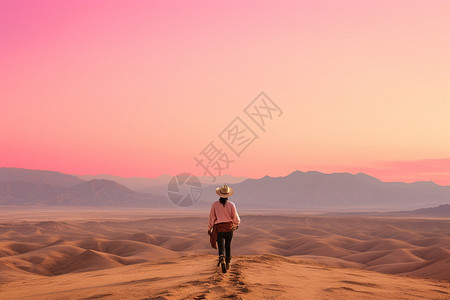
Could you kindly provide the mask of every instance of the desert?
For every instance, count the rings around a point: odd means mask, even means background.
[[[242,225],[235,234],[233,241],[231,269],[224,275],[217,267],[217,250],[211,248],[206,230],[208,211],[191,211],[190,215],[179,211],[131,210],[72,209],[67,211],[59,210],[10,210],[1,214],[0,235],[0,299],[272,299],[448,299],[450,295],[450,220],[446,218],[395,217],[385,216],[307,214],[300,212],[260,212],[242,211]]]
[[[0,0],[0,300],[61,300],[296,299],[312,300],[409,299],[450,299],[450,38],[450,1],[272,0],[207,1],[153,0]]]

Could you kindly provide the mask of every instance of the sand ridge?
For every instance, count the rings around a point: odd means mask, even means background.
[[[69,273],[54,277],[42,277],[5,283],[0,286],[0,298],[15,299],[171,299],[425,299],[448,299],[450,295],[450,283],[441,281],[392,275],[350,268],[331,267],[315,263],[310,263],[294,258],[288,258],[272,254],[244,255],[234,257],[229,271],[225,274],[221,273],[216,263],[216,255],[189,255],[138,264],[116,268],[76,273]]]
[[[450,222],[446,220],[431,220],[363,217],[331,217],[311,216],[297,217],[275,216],[242,216],[243,224],[233,239],[233,255],[263,254],[270,253],[285,256],[293,256],[334,266],[356,267],[385,273],[400,274],[450,280]],[[50,276],[64,273],[115,267],[139,263],[156,259],[191,254],[214,254],[215,250],[209,247],[206,231],[206,218],[196,217],[174,217],[131,221],[133,220],[71,222],[55,221],[25,221],[0,224],[0,265],[9,270]],[[91,266],[76,264],[77,258],[91,261]],[[4,279],[0,271],[0,282]]]
[[[75,221],[13,221],[0,223],[0,291],[10,291],[17,284],[24,284],[30,288],[30,293],[36,290],[32,282],[39,282],[50,289],[52,283],[67,278],[83,278],[89,274],[107,274],[112,279],[130,269],[142,271],[140,279],[129,279],[134,282],[159,274],[152,266],[160,263],[161,283],[174,298],[183,298],[185,292],[175,295],[173,283],[186,284],[191,292],[199,297],[205,293],[207,300],[233,295],[245,299],[245,289],[252,290],[252,295],[259,298],[270,284],[271,293],[282,299],[291,293],[299,293],[302,280],[308,280],[294,268],[302,265],[302,273],[308,270],[322,270],[314,276],[326,282],[330,280],[327,270],[333,270],[332,274],[346,270],[353,275],[345,276],[337,283],[313,291],[322,297],[349,297],[353,294],[377,297],[385,292],[371,292],[371,282],[360,282],[354,280],[370,271],[366,278],[380,276],[381,281],[389,281],[396,278],[407,287],[409,280],[418,280],[423,284],[442,284],[446,293],[450,276],[450,221],[446,219],[425,219],[346,216],[294,216],[242,215],[242,226],[234,234],[232,252],[234,268],[229,274],[219,274],[215,265],[216,250],[211,248],[206,230],[207,217],[174,217],[127,220],[122,219]],[[203,280],[195,274],[189,274],[194,278],[190,284],[182,278],[189,267],[211,277],[208,284],[194,284],[196,280]],[[164,274],[164,267],[172,267],[171,276]],[[91,284],[82,280],[73,289],[81,289],[82,284]],[[155,295],[157,289],[149,289],[148,294]],[[382,291],[390,290],[389,285],[383,285]],[[93,289],[99,292],[102,281]],[[118,290],[111,295],[120,295],[124,291]],[[42,298],[51,299],[43,290]],[[420,289],[412,293],[415,297],[421,293]],[[66,288],[61,293],[70,295]],[[112,282],[108,289],[114,289]],[[362,286],[365,292],[358,292]]]

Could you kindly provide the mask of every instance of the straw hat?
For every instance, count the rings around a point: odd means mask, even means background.
[[[233,195],[234,191],[233,189],[226,185],[224,185],[221,187],[216,188],[216,194],[220,196],[225,198]]]

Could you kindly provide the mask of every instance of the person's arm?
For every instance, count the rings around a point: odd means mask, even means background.
[[[213,227],[214,225],[215,220],[216,222],[216,216],[215,214],[214,203],[211,207],[209,218],[208,231],[210,231]]]
[[[233,224],[236,228],[239,227],[240,223],[240,218],[236,208],[233,202]]]

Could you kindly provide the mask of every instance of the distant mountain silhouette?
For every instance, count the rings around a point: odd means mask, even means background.
[[[58,193],[62,193],[65,189],[64,187],[47,184],[39,184],[30,182],[18,181],[7,181],[3,182],[0,182],[0,205],[45,205],[51,198],[55,197]]]
[[[172,177],[171,175],[165,174],[159,176],[155,178],[137,177],[125,177],[103,174],[98,175],[73,175],[79,178],[84,180],[103,179],[114,181],[120,184],[125,186],[130,189],[136,191],[142,191],[149,187],[156,186],[165,185],[169,182]]]
[[[108,180],[91,180],[65,189],[62,193],[60,193],[49,199],[47,204],[52,205],[63,205],[86,206],[136,206],[140,207],[144,206],[149,207],[159,207],[164,205],[168,201],[164,197],[147,194],[139,193],[132,191],[126,187],[116,182]]]
[[[64,187],[72,186],[84,182],[80,178],[70,175],[65,174],[58,172],[42,170],[33,170],[18,168],[8,168],[0,167],[0,182],[9,182],[16,181],[33,183],[38,184],[46,184]]]
[[[266,176],[259,179],[247,179],[236,184],[228,183],[234,188],[235,192],[231,199],[238,208],[257,209],[288,209],[337,211],[342,210],[368,211],[381,210],[412,210],[422,208],[427,208],[444,204],[450,204],[450,186],[441,186],[431,182],[402,183],[398,182],[384,182],[365,174],[361,173],[354,175],[347,173],[339,173],[327,174],[313,171],[307,172],[296,171],[286,176],[280,177],[274,177]],[[79,180],[73,176],[56,172],[28,170],[12,170],[17,174],[27,174],[23,176],[5,176],[6,170],[2,168],[3,176],[0,182],[0,205],[47,205],[96,206],[105,207],[112,206],[127,207],[173,207],[166,195],[166,185],[154,186],[150,193],[142,193],[134,191],[114,181],[101,179],[97,179],[69,184]],[[204,185],[201,198],[195,207],[204,209],[209,208],[212,202],[218,199],[214,189],[221,184],[216,183],[211,185]],[[45,174],[44,178],[37,179],[40,174]],[[57,185],[53,184],[51,178],[55,178]],[[23,180],[10,181],[11,178]]]
[[[429,216],[437,216],[450,217],[450,204],[446,204],[435,207],[425,208],[415,210],[410,213],[416,215]]]
[[[146,193],[139,193],[129,190],[128,188],[113,181],[105,180],[94,180],[83,182],[67,187],[49,184],[33,183],[35,176],[27,176],[26,178],[32,182],[20,181],[0,181],[0,204],[20,206],[28,205],[37,206],[48,206],[52,205],[61,206],[87,206],[110,207],[168,207],[170,204],[167,198],[163,196]],[[40,171],[29,170],[31,173]]]
[[[84,180],[103,179],[115,181],[125,186],[134,191],[147,193],[146,192],[159,194],[166,195],[167,191],[167,185],[173,176],[166,174],[161,175],[155,178],[137,177],[123,177],[104,174],[98,175],[73,175]],[[246,177],[237,177],[225,174],[226,175],[218,176],[216,178],[216,182],[212,183],[212,177],[206,176],[197,176],[204,186],[211,184],[220,185],[225,183],[232,184],[241,182],[247,179]]]
[[[403,183],[399,182],[384,182],[365,174],[361,173],[354,175],[347,173],[340,173],[326,174],[314,171],[307,172],[295,171],[285,177],[274,177],[266,176],[259,179],[248,179],[232,186],[235,190],[232,201],[239,207],[246,208],[299,209],[343,210],[348,209],[382,209],[391,210],[404,209],[409,210],[436,205],[450,203],[450,186],[440,186],[432,182]],[[217,198],[214,192],[214,186],[204,188],[199,206],[208,205]]]

